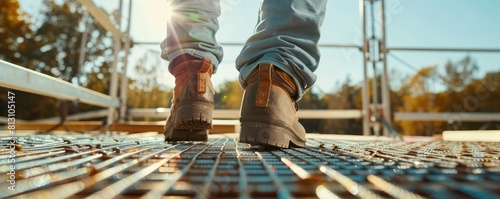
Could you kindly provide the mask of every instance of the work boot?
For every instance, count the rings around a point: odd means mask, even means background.
[[[214,107],[214,96],[215,92],[212,84],[210,80],[213,70],[213,66],[210,60],[205,58],[201,60],[187,60],[180,63],[173,68],[173,74],[175,78],[175,85],[170,114],[166,122],[164,131],[165,141],[207,141],[208,135],[208,130],[212,128],[212,115]]]
[[[259,64],[259,68],[253,71],[251,75],[247,78],[247,86],[244,93],[241,109],[240,123],[241,122],[240,142],[284,148],[288,148],[291,144],[293,146],[304,147],[306,142],[305,135],[305,130],[298,120],[296,114],[297,104],[294,100],[297,94],[297,88],[292,78],[282,70],[268,63]]]

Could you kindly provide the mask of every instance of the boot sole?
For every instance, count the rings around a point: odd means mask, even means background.
[[[190,130],[182,130],[174,129],[172,135],[171,135],[168,137],[166,137],[165,141],[204,141],[204,142],[208,140],[208,130],[194,130],[196,131]]]
[[[288,129],[277,125],[265,123],[253,122],[242,122],[241,125],[240,137],[239,141],[250,144],[255,144],[283,148],[289,148],[290,146],[301,147],[305,147],[305,142],[301,141],[290,136],[290,134],[295,134]]]
[[[175,120],[173,129],[172,134],[166,137],[166,141],[208,141],[208,133],[212,126],[212,122],[213,118],[212,116],[214,105],[208,102],[194,102],[183,102],[179,107]]]

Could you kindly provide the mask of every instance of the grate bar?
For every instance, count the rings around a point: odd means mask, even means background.
[[[24,195],[19,197],[32,198],[41,198],[39,199],[48,198],[65,198],[76,194],[114,175],[141,162],[145,161],[150,158],[162,152],[176,147],[172,146],[167,148],[166,148],[142,157],[113,167],[100,172],[90,177],[83,180],[65,184],[49,189],[39,191]],[[148,149],[151,150],[152,148]]]
[[[216,140],[206,146],[195,155],[192,157],[190,161],[183,169],[176,172],[167,179],[162,182],[148,192],[143,198],[159,198],[163,196],[174,184],[177,180],[179,180],[182,176],[186,175],[187,171],[191,168],[198,157],[201,154],[207,149],[219,140]]]
[[[202,198],[206,198],[210,197],[211,193],[210,192],[210,184],[214,181],[214,177],[215,175],[222,158],[223,152],[226,144],[229,140],[227,137],[224,142],[222,147],[221,147],[219,152],[215,158],[215,161],[212,167],[208,173],[207,177],[205,179],[204,184],[200,189],[200,195],[197,197]]]
[[[275,184],[277,188],[277,197],[280,198],[292,198],[292,195],[289,190],[285,188],[283,184],[279,179],[277,175],[270,169],[272,168],[270,164],[265,160],[260,152],[255,152],[255,154],[256,154],[263,165],[265,169]]]
[[[402,199],[424,199],[424,197],[414,193],[412,193],[398,186],[388,182],[381,178],[374,175],[368,175],[367,177],[368,181],[372,183],[377,187],[395,198]]]
[[[382,199],[383,197],[371,191],[367,188],[355,182],[346,176],[330,168],[324,166],[320,166],[320,170],[328,176],[336,181],[346,188],[349,192],[358,197],[363,198],[369,199],[372,198]]]
[[[0,137],[0,170],[13,175],[0,175],[0,187],[10,187],[9,179],[15,178],[15,191],[0,191],[0,198],[133,198],[187,197],[192,198],[349,198],[357,197],[364,198],[498,198],[500,194],[497,185],[500,180],[500,144],[492,142],[458,142],[444,141],[422,142],[342,140],[319,136],[307,139],[306,148],[277,149],[260,147],[238,142],[235,135],[219,135],[212,137],[205,143],[165,143],[162,137],[140,138],[123,136],[55,135],[35,135],[31,136]],[[12,149],[15,153],[15,162],[11,161]],[[9,169],[15,165],[15,172]]]
[[[90,199],[106,198],[110,198],[117,197],[121,193],[131,186],[139,181],[146,176],[154,171],[167,162],[171,159],[178,156],[183,152],[193,147],[193,145],[183,151],[175,153],[166,157],[163,155],[161,156],[163,159],[125,178],[95,193],[88,197]],[[163,150],[154,154],[155,157],[160,153],[167,151]]]
[[[246,199],[250,198],[250,192],[249,194],[247,183],[248,183],[247,174],[246,170],[244,168],[242,160],[241,161],[242,155],[240,151],[240,148],[243,148],[242,144],[237,144],[237,140],[234,138],[233,137],[233,142],[235,146],[235,149],[234,149],[236,156],[239,174],[239,190],[240,194],[239,199]]]

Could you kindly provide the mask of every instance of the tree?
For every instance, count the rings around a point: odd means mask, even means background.
[[[393,108],[396,111],[411,112],[453,112],[461,116],[466,117],[468,112],[481,112],[500,111],[500,107],[496,101],[500,84],[500,77],[497,73],[489,73],[484,77],[480,79],[474,79],[474,73],[478,67],[471,57],[469,55],[456,63],[449,61],[444,65],[446,75],[440,75],[437,71],[437,66],[424,67],[409,79],[398,91],[399,98],[403,97],[403,102]],[[440,122],[436,121],[428,122],[401,121],[396,123],[397,128],[401,128],[404,133],[412,135],[431,135],[442,132],[448,128],[447,122]],[[482,124],[478,123],[463,123],[459,125],[461,129],[479,129]],[[440,82],[447,87],[445,90],[440,91],[436,89],[432,90],[430,85]],[[456,119],[449,117],[450,120]]]
[[[326,109],[328,104],[328,100],[327,102],[325,97],[324,99],[324,94],[320,90],[313,86],[312,88],[306,91],[306,92],[298,103],[299,110],[308,109]],[[311,133],[322,132],[322,121],[318,119],[300,119],[300,122],[308,133]]]
[[[474,74],[478,69],[477,63],[469,56],[466,56],[465,58],[455,63],[449,61],[445,66],[445,75],[442,76],[443,81],[447,84],[448,91],[456,92],[462,89],[474,78]]]
[[[395,107],[395,110],[407,112],[432,112],[436,111],[435,102],[436,95],[431,91],[431,86],[437,75],[437,66],[426,66],[428,67],[423,67],[406,82],[401,88],[399,92],[404,102],[399,107]],[[423,134],[426,135],[432,135],[435,128],[439,126],[439,122],[426,122],[404,121],[400,121],[395,123],[403,132],[404,134],[413,135]]]
[[[32,37],[30,28],[30,24],[27,20],[29,16],[25,13],[20,10],[19,4],[17,0],[4,0],[0,2],[0,38],[2,38],[0,41],[0,59],[7,61],[18,63],[23,57],[23,53],[27,52],[28,47],[24,42]]]
[[[36,24],[29,21],[29,16],[19,10],[18,1],[9,0],[0,2],[0,35],[2,39],[0,43],[0,59],[52,76],[88,87],[101,83],[105,86],[97,92],[103,92],[107,90],[110,75],[109,66],[112,60],[111,40],[104,29],[99,26],[94,20],[85,16],[84,8],[75,0],[66,0],[61,3],[56,3],[52,1],[44,1],[42,12]],[[58,107],[55,99],[22,92],[16,90],[18,108],[16,116],[20,119],[38,119],[56,115]],[[87,58],[83,70],[79,65],[80,45],[85,26],[90,30],[86,53]],[[2,110],[6,107],[0,104],[2,114],[7,112]],[[102,78],[92,78],[91,74]],[[86,106],[81,111],[86,110],[90,107]]]
[[[158,79],[158,71],[159,64],[155,62],[150,62],[152,59],[151,54],[145,54],[138,62],[134,69],[136,75],[136,79],[129,79],[128,106],[132,108],[147,108],[170,107],[173,94],[170,88],[163,86],[159,85]]]
[[[356,85],[351,85],[351,81],[348,76],[345,81],[337,91],[329,94],[325,94],[322,100],[326,102],[326,108],[331,110],[332,109],[361,109],[362,103],[361,91],[361,87]],[[339,120],[321,120],[318,125],[320,129],[319,132],[325,133],[344,134],[358,134],[362,133],[362,124],[360,119],[341,119]]]
[[[227,81],[218,88],[216,89],[217,91],[214,97],[215,103],[215,108],[222,109],[239,109],[241,105],[242,101],[243,94],[243,90],[240,85],[238,81],[234,81]]]
[[[46,1],[42,17],[41,16],[42,23],[36,30],[34,36],[34,42],[39,49],[34,50],[31,56],[41,62],[31,68],[37,71],[69,81],[82,84],[87,84],[90,82],[83,82],[78,76],[83,75],[87,72],[109,73],[109,63],[112,63],[112,43],[107,32],[96,23],[92,18],[85,14],[83,7],[75,0],[66,0],[61,6],[53,1]],[[80,47],[85,29],[90,29],[89,38],[86,45],[86,69],[82,69],[79,63]],[[104,73],[103,78],[110,77]]]

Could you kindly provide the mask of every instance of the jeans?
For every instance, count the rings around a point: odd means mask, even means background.
[[[314,73],[318,66],[320,55],[317,45],[320,35],[320,27],[325,16],[326,0],[263,0],[259,13],[258,21],[256,26],[254,35],[247,40],[240,54],[236,60],[236,68],[240,71],[239,81],[243,88],[247,87],[246,79],[250,74],[261,63],[271,63],[284,71],[294,79],[298,89],[298,94],[295,100],[299,100],[308,88],[312,86],[316,80]],[[171,60],[180,55],[185,53],[202,58],[209,58],[215,66],[214,74],[223,56],[223,51],[221,46],[216,43],[215,35],[219,27],[217,18],[220,14],[220,0],[169,0],[174,10],[167,28],[167,37],[161,44],[163,59]]]

